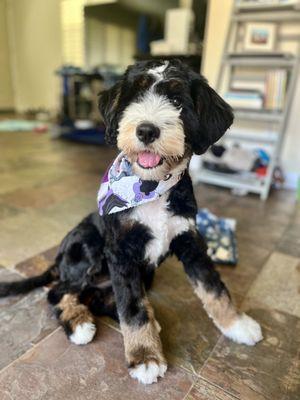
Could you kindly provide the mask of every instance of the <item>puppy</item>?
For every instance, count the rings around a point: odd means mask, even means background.
[[[92,213],[67,235],[61,245],[54,265],[41,276],[18,282],[0,284],[0,296],[22,293],[56,280],[56,284],[48,293],[49,302],[55,306],[56,313],[70,340],[77,344],[85,344],[92,340],[96,331],[94,315],[109,315],[119,320],[124,340],[125,355],[130,375],[145,384],[149,384],[164,376],[167,366],[159,334],[160,328],[146,293],[151,284],[155,270],[168,255],[173,254],[180,260],[195,292],[211,319],[225,336],[239,343],[253,345],[262,339],[260,325],[248,316],[237,312],[232,304],[229,293],[207,254],[207,246],[194,225],[197,207],[188,170],[189,161],[193,153],[202,154],[223,135],[233,122],[232,110],[208,84],[204,78],[177,60],[139,62],[129,67],[120,81],[100,96],[100,110],[106,125],[106,140],[108,144],[117,145],[133,177],[137,178],[142,196],[137,197],[130,203],[119,194],[102,196],[101,215]],[[166,188],[153,199],[150,195],[162,184]],[[124,178],[122,174],[115,180]]]

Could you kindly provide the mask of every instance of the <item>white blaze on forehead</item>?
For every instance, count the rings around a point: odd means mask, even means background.
[[[180,117],[181,109],[176,108],[169,100],[166,96],[154,92],[151,88],[141,97],[134,102],[130,103],[124,111],[119,123],[118,132],[118,147],[127,154],[136,153],[145,149],[144,144],[136,137],[136,130],[137,126],[144,122],[152,123],[160,129],[160,136],[151,145],[151,151],[165,157],[170,156],[181,157],[184,153],[184,148],[185,142],[183,124]]]
[[[179,118],[181,110],[173,106],[169,101],[167,97],[158,94],[151,91],[148,91],[139,101],[131,103],[124,112],[123,117],[120,123],[120,129],[122,125],[127,123],[136,124],[136,125],[143,121],[151,122],[162,129],[171,125],[176,125],[179,123],[181,123]]]
[[[163,79],[163,74],[166,69],[167,69],[169,62],[167,61],[166,60],[163,64],[154,68],[149,69],[148,72],[148,73],[152,75],[158,80],[159,80]]]

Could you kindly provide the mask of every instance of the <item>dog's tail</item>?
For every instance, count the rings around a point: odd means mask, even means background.
[[[41,274],[37,276],[25,279],[19,281],[7,282],[0,282],[0,298],[3,297],[20,294],[24,294],[29,292],[36,288],[46,285],[57,279],[58,275],[58,269],[55,263],[54,265],[50,266],[46,271]]]

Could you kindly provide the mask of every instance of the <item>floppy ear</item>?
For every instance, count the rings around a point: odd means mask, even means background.
[[[120,97],[121,89],[121,82],[118,82],[111,88],[105,91],[100,94],[99,103],[99,110],[104,122],[106,128],[105,133],[105,139],[107,143],[111,145],[115,145],[117,141],[118,117],[118,106]]]
[[[214,143],[219,140],[231,125],[234,118],[232,109],[208,84],[205,78],[192,72],[191,91],[195,109],[198,118],[199,126],[199,130],[192,138],[192,145],[194,153],[199,154],[203,153]]]

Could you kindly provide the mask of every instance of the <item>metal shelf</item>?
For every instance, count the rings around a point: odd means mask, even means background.
[[[285,67],[292,68],[295,64],[296,60],[295,57],[291,57],[269,56],[261,56],[250,54],[245,53],[244,52],[242,56],[241,53],[236,53],[238,54],[231,53],[224,59],[227,63],[233,66],[247,66],[245,67],[251,66],[256,67],[265,66],[274,68],[281,67]]]
[[[271,52],[263,53],[263,58],[266,58],[271,59],[278,58],[286,60],[294,60],[296,59],[293,53],[289,52],[275,51],[269,51]],[[236,51],[234,52],[230,52],[228,53],[228,57],[232,57],[232,58],[236,57],[245,58],[261,58],[262,56],[262,52],[252,51],[242,51],[244,52],[238,51],[240,52]]]
[[[249,126],[248,133],[239,132],[234,125],[228,135],[228,139],[232,138],[237,141],[257,141],[262,144],[272,145],[269,164],[266,176],[262,178],[254,175],[250,176],[230,175],[216,173],[202,169],[199,173],[199,181],[230,188],[239,188],[251,192],[260,194],[261,199],[266,200],[272,181],[273,172],[278,160],[287,125],[300,67],[300,45],[298,34],[280,33],[279,40],[289,40],[295,42],[297,46],[295,53],[271,52],[237,52],[238,42],[241,38],[240,28],[244,22],[273,21],[278,25],[300,20],[300,1],[296,4],[242,4],[234,5],[231,15],[216,86],[218,92],[224,92],[225,82],[227,91],[232,81],[232,77],[236,72],[236,67],[254,69],[259,68],[265,71],[276,68],[285,68],[289,74],[284,107],[281,111],[277,110],[264,110],[234,108],[235,120],[242,120],[244,125]],[[260,129],[253,122],[262,122],[266,127]],[[268,130],[267,124],[272,124],[272,129]],[[261,137],[256,131],[258,130],[262,131]],[[256,126],[256,130],[252,126]]]
[[[225,138],[224,136],[225,141],[226,139],[241,140],[249,142],[262,143],[266,143],[273,144],[277,142],[278,138],[278,132],[273,131],[261,130],[255,130],[234,128],[234,127],[227,131]]]
[[[259,111],[236,109],[235,108],[234,113],[235,117],[241,119],[258,121],[265,122],[277,123],[281,122],[283,118],[283,114],[278,112],[266,111],[265,110]]]
[[[203,168],[201,168],[196,178],[198,182],[206,183],[229,188],[233,189],[236,188],[245,190],[249,192],[261,194],[263,191],[263,187],[264,179],[258,179],[254,176],[242,176],[238,174],[226,174],[217,172],[209,171]]]
[[[296,12],[294,8],[292,11],[282,11],[282,10],[278,12],[263,12],[241,13],[237,13],[233,15],[233,21],[241,22],[252,21],[258,22],[259,21],[295,21],[300,20],[300,12],[297,11]]]
[[[236,5],[234,9],[234,12],[238,12],[255,11],[259,12],[260,11],[272,11],[291,10],[295,10],[299,9],[299,3],[292,3],[288,4],[284,3],[280,3],[278,4],[244,4]]]

